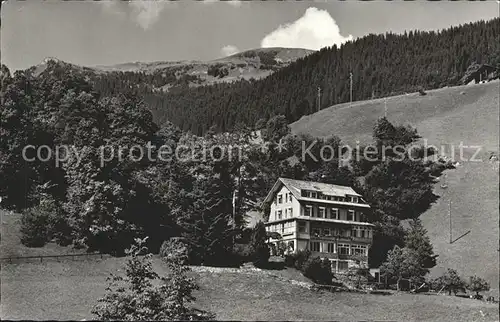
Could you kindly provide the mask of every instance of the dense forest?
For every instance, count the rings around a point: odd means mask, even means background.
[[[196,76],[185,73],[185,66],[146,72],[99,72],[86,68],[80,68],[80,72],[88,78],[95,89],[104,95],[113,95],[130,91],[143,98],[152,113],[156,123],[161,124],[167,121],[174,123],[182,130],[202,135],[211,128],[218,132],[229,131],[242,124],[253,127],[259,119],[267,120],[276,115],[284,115],[289,123],[317,111],[317,88],[321,88],[321,108],[350,101],[350,72],[353,76],[353,101],[362,100],[443,87],[460,85],[468,67],[475,63],[488,63],[497,67],[500,62],[500,18],[491,20],[475,22],[439,31],[410,31],[403,34],[371,34],[340,46],[327,47],[317,52],[299,59],[289,65],[278,70],[266,78],[257,80],[245,80],[201,86],[201,80]],[[214,73],[224,75],[223,70],[210,70]]]
[[[304,115],[313,113],[317,110],[316,99],[318,86],[322,89],[321,107],[325,108],[334,104],[350,101],[349,72],[353,73],[353,100],[361,100],[426,89],[457,85],[470,64],[476,62],[497,65],[500,61],[500,18],[486,22],[482,21],[457,27],[438,32],[427,32],[413,31],[403,34],[370,35],[338,47],[325,48],[318,52],[299,60],[287,67],[280,70],[263,80],[203,87],[171,93],[167,95],[147,95],[146,99],[156,118],[160,121],[168,119],[182,128],[201,135],[214,125],[221,131],[229,130],[239,123],[252,126],[260,118],[267,119],[274,115],[281,114],[286,116],[288,122],[292,122]]]
[[[241,81],[194,88],[180,86],[169,93],[156,93],[144,90],[140,92],[153,112],[155,119],[158,123],[169,120],[184,130],[201,135],[214,125],[218,131],[230,130],[240,123],[252,126],[261,118],[268,119],[274,115],[285,115],[289,123],[317,110],[317,87],[322,89],[321,108],[345,102],[350,100],[349,72],[353,73],[353,100],[361,100],[441,87],[458,85],[468,66],[474,62],[496,65],[500,62],[500,18],[487,21],[481,21],[439,31],[412,31],[401,34],[371,34],[340,46],[329,47],[298,60],[287,67],[281,69],[264,79],[256,81]],[[110,86],[121,87],[117,82],[106,85],[101,82],[98,88],[104,92],[114,92]],[[127,83],[127,75],[121,75],[117,80]]]

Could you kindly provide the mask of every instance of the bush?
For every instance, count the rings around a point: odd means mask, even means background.
[[[299,270],[302,271],[303,271],[303,266],[306,261],[311,257],[311,253],[310,251],[306,249],[307,250],[301,250],[297,251],[294,255],[295,258],[294,263],[294,267]]]
[[[438,291],[443,290],[447,291],[450,296],[452,292],[456,295],[460,291],[464,292],[467,284],[463,280],[458,274],[456,270],[448,269],[443,275],[431,281],[432,288]]]
[[[136,243],[126,252],[129,258],[126,265],[126,277],[112,275],[109,279],[106,296],[98,300],[98,304],[92,309],[92,313],[96,315],[99,320],[124,320],[128,321],[139,320],[164,320],[168,321],[177,320],[206,320],[216,318],[212,313],[192,309],[187,305],[195,300],[192,294],[198,287],[193,278],[187,276],[189,268],[182,264],[188,258],[178,251],[168,252],[168,249],[172,247],[176,250],[178,245],[174,242],[165,245],[164,250],[167,255],[165,259],[169,273],[166,277],[160,277],[153,269],[151,261],[151,254],[146,254],[145,239],[136,239]]]
[[[254,252],[253,255],[253,262],[256,267],[265,267],[268,263],[270,256],[270,251],[268,246],[266,243],[267,235],[264,224],[260,221],[254,228],[251,237],[251,243],[250,245]]]
[[[241,263],[249,262],[253,261],[254,250],[253,249],[250,244],[236,244],[235,243],[233,252],[235,257],[239,258],[239,259]]]
[[[360,267],[356,268],[349,268],[347,273],[347,277],[350,283],[354,284],[357,289],[361,288],[361,285],[365,284],[366,285],[368,283],[370,275],[369,270],[368,268],[363,268]]]
[[[269,261],[270,255],[269,247],[265,244],[258,246],[254,251],[253,256],[253,263],[256,267],[260,268],[264,268],[268,265]]]
[[[318,257],[310,257],[303,263],[303,272],[304,276],[309,278],[316,283],[321,284],[332,284],[333,275],[331,269],[331,265],[329,259],[324,259],[322,260]]]
[[[159,253],[162,258],[167,259],[173,256],[184,260],[180,263],[184,265],[187,263],[187,258],[188,250],[187,246],[181,239],[177,238],[172,238],[163,242],[160,248],[160,252]]]
[[[290,255],[285,255],[284,261],[284,265],[291,268],[295,267],[295,258],[294,254],[288,254]]]
[[[21,221],[21,241],[25,246],[32,247],[41,247],[45,245],[50,239],[49,223],[49,218],[47,214],[39,211],[38,207],[37,206],[28,209],[22,214]]]
[[[479,297],[479,292],[485,291],[489,291],[490,287],[489,283],[487,281],[480,277],[476,276],[471,276],[467,288],[469,290],[476,293],[476,297],[480,298]]]
[[[40,200],[39,204],[24,211],[21,218],[21,241],[25,246],[32,247],[42,247],[54,237],[64,244],[65,236],[69,238],[70,233],[69,228],[63,228],[64,222],[63,222],[59,205],[51,198]],[[57,231],[57,235],[53,233]]]

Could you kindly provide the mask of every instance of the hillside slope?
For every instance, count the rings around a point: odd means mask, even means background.
[[[482,155],[491,152],[498,152],[499,110],[500,81],[493,81],[485,84],[459,86],[428,91],[426,96],[420,96],[417,92],[380,99],[353,102],[351,106],[347,103],[332,106],[314,114],[305,116],[290,125],[293,133],[308,133],[315,136],[337,135],[347,143],[353,145],[358,141],[362,144],[372,143],[372,133],[376,120],[384,115],[387,106],[387,119],[395,124],[408,124],[416,127],[420,135],[430,144],[447,146],[446,153],[451,144],[455,145],[457,154],[460,142],[468,146],[482,146]]]
[[[209,61],[181,61],[175,62],[163,61],[147,63],[141,62],[134,62],[104,66],[95,66],[91,68],[97,72],[142,72],[151,74],[156,73],[168,73],[175,70],[177,78],[187,77],[191,80],[189,86],[193,87],[233,81],[243,79],[248,80],[252,78],[257,79],[266,77],[274,71],[286,66],[298,59],[307,56],[315,51],[298,48],[260,48],[245,51],[230,56]],[[168,83],[161,88],[166,90],[174,84]]]
[[[387,98],[387,118],[395,124],[411,124],[431,144],[446,147],[444,154],[450,156],[450,144],[456,146],[455,157],[459,157],[458,144],[482,146],[479,157],[484,160],[480,162],[468,161],[460,162],[456,169],[447,171],[447,189],[442,189],[436,184],[436,193],[442,197],[421,217],[439,257],[437,266],[432,273],[436,274],[448,267],[456,269],[465,276],[476,274],[486,277],[498,295],[499,237],[499,183],[498,161],[489,161],[488,157],[492,152],[498,155],[499,137],[499,81],[485,84],[462,86],[429,91],[425,97],[415,93]],[[348,104],[336,105],[309,116],[304,117],[291,125],[293,133],[308,133],[316,136],[337,135],[346,143],[353,144],[358,140],[362,143],[371,143],[372,129],[377,119],[384,115],[384,99],[354,102],[350,108]],[[451,199],[453,240],[470,230],[469,234],[451,244],[449,242],[449,224],[448,207]],[[476,149],[464,149],[464,157],[471,158]]]

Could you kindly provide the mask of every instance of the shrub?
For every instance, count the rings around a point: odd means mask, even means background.
[[[310,251],[306,249],[307,250],[300,250],[295,253],[295,259],[294,264],[295,268],[301,271],[303,271],[303,266],[306,261],[311,257],[311,253]]]
[[[187,264],[187,258],[188,250],[187,246],[181,239],[177,238],[172,238],[163,242],[160,248],[160,252],[159,253],[161,257],[167,259],[173,256],[177,258],[180,258],[184,260],[181,264]]]
[[[128,321],[137,320],[203,320],[214,319],[214,315],[208,312],[194,310],[187,305],[195,300],[192,292],[198,288],[193,278],[187,276],[189,268],[182,264],[187,258],[180,252],[175,251],[169,254],[164,258],[169,270],[168,276],[160,277],[153,269],[151,261],[151,254],[143,255],[147,249],[144,245],[146,239],[136,239],[134,245],[126,251],[129,258],[126,265],[126,277],[112,275],[109,279],[106,296],[98,300],[98,304],[92,309],[92,313],[96,315],[99,320],[124,320]],[[177,246],[173,244],[165,247],[166,248]]]
[[[361,285],[364,284],[368,283],[369,278],[370,274],[368,268],[364,268],[358,267],[356,268],[349,268],[347,273],[347,277],[350,282],[356,286],[356,288],[361,288]]]
[[[22,214],[21,221],[21,241],[25,246],[32,247],[41,247],[45,245],[49,240],[49,232],[48,228],[49,218],[46,213],[40,212],[36,206],[28,209]]]
[[[266,244],[262,245],[261,245],[255,249],[253,256],[253,263],[256,267],[263,268],[267,266],[269,262],[270,253],[269,248]]]
[[[324,259],[322,260],[318,257],[310,257],[303,263],[303,272],[304,276],[309,278],[316,283],[321,284],[332,284],[333,275],[331,269],[331,265],[328,259]]]
[[[39,204],[24,211],[21,218],[21,241],[25,246],[32,247],[42,247],[54,237],[55,237],[62,241],[64,237],[63,235],[69,235],[70,233],[67,229],[63,229],[63,221],[60,212],[60,208],[57,203],[51,198],[41,199]],[[59,232],[55,235],[52,233],[55,231]]]
[[[479,292],[484,291],[489,291],[490,287],[490,286],[488,282],[482,278],[477,276],[471,276],[470,279],[469,283],[467,285],[467,289],[471,291],[471,292],[475,292],[477,297],[479,297]]]
[[[456,295],[460,291],[465,291],[466,284],[463,280],[458,274],[456,270],[448,269],[443,275],[431,281],[433,289],[438,290],[443,290],[447,291],[450,296],[452,292]]]
[[[303,265],[311,255],[311,252],[308,250],[298,250],[297,252],[285,255],[285,266],[290,267],[296,268],[298,270],[302,271],[302,267]]]
[[[235,257],[239,258],[239,259],[241,263],[250,262],[253,260],[254,251],[250,244],[236,244],[235,243],[233,252]]]
[[[265,267],[268,263],[270,256],[270,251],[268,246],[266,242],[267,235],[264,224],[260,221],[254,228],[251,237],[251,247],[254,251],[253,256],[253,262],[256,267]]]
[[[284,265],[287,267],[291,267],[289,268],[295,267],[295,258],[294,254],[288,254],[290,255],[285,255],[284,261]]]

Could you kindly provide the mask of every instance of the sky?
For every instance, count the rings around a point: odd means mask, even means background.
[[[487,20],[499,16],[499,1],[474,2],[462,1],[455,2],[441,1],[432,2],[374,1],[370,2],[352,1],[217,1],[213,0],[201,2],[188,0],[174,2],[147,0],[138,0],[127,2],[117,0],[103,1],[4,1],[1,8],[1,61],[12,70],[24,69],[37,64],[47,57],[53,57],[84,66],[107,65],[128,62],[143,61],[212,60],[245,50],[262,47],[296,47],[316,50],[326,46],[339,45],[345,42],[371,33],[402,32],[412,30],[437,30],[482,19]]]

